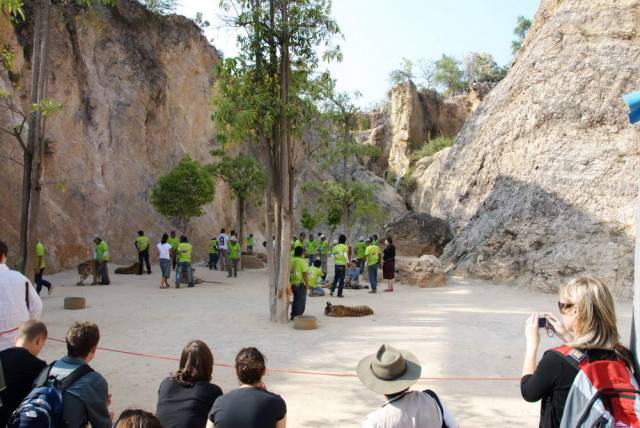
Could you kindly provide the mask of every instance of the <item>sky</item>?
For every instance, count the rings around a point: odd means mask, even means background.
[[[333,42],[340,45],[344,56],[343,62],[326,65],[337,82],[338,90],[363,93],[359,103],[364,109],[383,100],[390,86],[388,76],[393,69],[398,67],[404,57],[415,62],[420,59],[433,60],[440,58],[442,54],[452,55],[461,60],[468,52],[487,52],[492,54],[500,66],[511,62],[511,42],[515,37],[513,33],[517,17],[521,15],[533,19],[541,0],[333,0],[332,13],[343,33],[342,38],[338,38]],[[179,0],[178,13],[192,18],[200,11],[211,24],[205,34],[226,57],[233,56],[236,52],[234,31],[223,24],[223,13],[219,8],[219,0]]]

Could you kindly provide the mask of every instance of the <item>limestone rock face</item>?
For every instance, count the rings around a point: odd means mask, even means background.
[[[382,236],[391,236],[396,247],[397,254],[402,255],[418,257],[424,255],[434,255],[437,257],[441,256],[445,247],[453,238],[449,225],[441,219],[432,217],[427,214],[410,211],[397,220],[384,226],[384,232]]]
[[[151,189],[158,177],[164,174],[186,154],[203,162],[211,162],[209,152],[215,133],[210,116],[211,89],[217,54],[196,25],[184,17],[152,15],[132,0],[120,0],[115,8],[96,8],[91,13],[67,6],[63,16],[54,11],[51,25],[49,89],[48,97],[64,104],[64,109],[47,120],[47,137],[52,141],[50,153],[44,160],[45,168],[40,227],[40,238],[47,248],[47,265],[49,271],[73,266],[91,255],[90,235],[97,234],[109,243],[113,261],[121,264],[136,256],[133,244],[138,228],[144,230],[153,242],[172,226],[150,205]],[[218,185],[214,202],[206,207],[204,216],[192,222],[189,232],[196,259],[206,259],[208,239],[222,227],[235,228],[235,205],[224,185]],[[0,190],[0,204],[5,214],[0,217],[0,233],[17,253],[21,168],[0,158],[0,169],[5,180]],[[27,111],[29,105],[30,65],[19,63],[19,80],[12,85],[3,69],[0,75],[0,86],[13,92]],[[2,20],[0,35],[9,39],[5,42],[17,47],[16,57],[23,58],[24,48],[16,40],[29,40],[28,34],[18,36],[8,21]],[[3,136],[0,153],[15,152],[15,142]],[[248,227],[260,242],[258,222],[250,219]],[[0,117],[3,126],[11,123],[11,118]]]
[[[439,259],[432,255],[424,255],[418,258],[414,257],[396,257],[396,270],[398,271],[397,280],[401,283],[422,288],[432,288],[444,286],[447,282],[447,277],[444,271],[441,263]]]
[[[640,88],[640,45],[638,37],[637,0],[606,0],[587,2],[576,0],[543,0],[532,28],[507,77],[491,91],[465,125],[452,148],[424,165],[416,174],[418,186],[413,202],[416,209],[447,220],[452,227],[455,238],[446,248],[443,256],[445,263],[455,263],[459,273],[553,290],[562,282],[578,274],[590,274],[602,277],[619,295],[629,295],[633,275],[634,207],[638,192],[638,172],[640,168],[640,130],[628,124],[622,94]]]

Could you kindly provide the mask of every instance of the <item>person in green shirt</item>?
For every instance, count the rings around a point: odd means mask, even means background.
[[[359,241],[355,245],[355,256],[360,273],[361,275],[364,271],[365,259],[365,251],[367,246],[365,240],[364,236],[360,236]]]
[[[326,278],[328,270],[327,267],[327,263],[329,243],[326,239],[325,235],[321,233],[320,237],[320,241],[318,243],[318,252],[321,263],[321,269],[323,273],[321,280],[322,282],[326,282]]]
[[[146,263],[147,274],[151,274],[151,269],[149,255],[149,239],[145,236],[143,230],[138,231],[138,236],[135,241],[135,246],[138,251],[138,257],[139,263],[137,275],[143,275],[143,262]]]
[[[168,243],[170,244],[171,248],[171,255],[172,267],[175,271],[176,268],[177,262],[177,249],[179,244],[179,240],[176,236],[176,232],[173,229],[170,233],[170,238],[169,236]]]
[[[306,303],[306,289],[308,282],[308,265],[303,256],[304,250],[302,246],[296,246],[294,249],[294,256],[291,261],[290,276],[291,288],[293,295],[293,300],[291,308],[291,321],[296,317],[304,314]]]
[[[254,239],[254,237],[252,233],[251,232],[248,236],[247,241],[247,250],[249,253],[253,253]]]
[[[303,232],[302,231],[299,235],[299,238],[295,240],[294,244],[294,248],[300,247],[303,248],[303,258],[304,256],[304,252],[306,244],[305,243],[306,234]]]
[[[191,263],[192,261],[192,251],[193,249],[186,236],[182,235],[180,238],[180,243],[177,248],[177,258],[176,281],[175,287],[179,289],[183,272],[187,273],[188,287],[193,287],[193,272]]]
[[[43,244],[37,239],[36,248],[35,278],[35,280],[37,293],[40,294],[42,287],[46,287],[48,290],[48,295],[52,295],[53,287],[51,283],[43,278],[44,271],[46,266],[44,257],[45,255],[45,248]]]
[[[318,284],[319,280],[323,274],[321,267],[321,262],[318,258],[314,262],[313,266],[310,267],[308,273],[308,285],[310,289],[309,296],[312,297],[320,297],[325,295],[324,291]]]
[[[306,254],[308,258],[308,263],[310,267],[313,266],[315,260],[317,256],[318,250],[318,242],[314,239],[314,235],[310,233],[306,246]]]
[[[343,292],[346,270],[346,266],[348,258],[348,252],[349,250],[346,244],[346,236],[342,233],[339,237],[338,242],[332,249],[332,255],[334,258],[334,276],[330,291],[330,296],[333,296],[337,284],[338,286],[338,297],[343,297]]]
[[[381,252],[380,248],[369,240],[367,242],[368,245],[365,251],[365,256],[367,265],[368,273],[368,278],[371,288],[370,293],[377,293],[377,279],[379,263]]]
[[[229,254],[228,273],[227,277],[237,277],[238,270],[238,266],[241,255],[241,246],[236,236],[232,235],[229,242],[228,246]]]
[[[218,242],[217,237],[213,237],[209,242],[209,259],[208,266],[210,270],[217,270],[218,254]]]
[[[110,259],[108,244],[98,236],[95,236],[93,240],[95,247],[94,251],[97,264],[97,271],[101,278],[99,285],[110,285],[110,279],[108,273],[108,267],[107,265]]]

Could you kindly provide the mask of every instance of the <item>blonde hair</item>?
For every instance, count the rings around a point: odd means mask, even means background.
[[[615,309],[612,296],[608,288],[599,280],[592,277],[585,276],[574,278],[560,287],[560,299],[565,303],[573,304],[577,312],[575,328],[576,337],[569,345],[575,348],[586,349],[606,349],[613,350],[620,347],[620,340],[616,322]]]

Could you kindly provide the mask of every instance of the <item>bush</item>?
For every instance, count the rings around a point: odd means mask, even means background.
[[[425,157],[431,156],[448,147],[451,147],[455,142],[455,138],[448,136],[440,136],[434,139],[429,139],[421,148],[414,152],[411,158],[412,162],[415,162]]]

